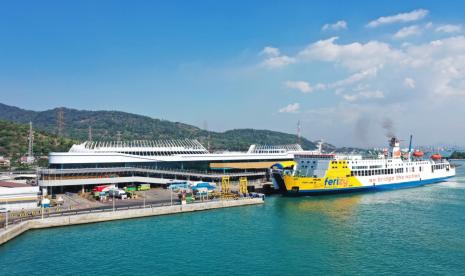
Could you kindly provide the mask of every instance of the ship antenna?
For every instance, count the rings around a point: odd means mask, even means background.
[[[409,145],[408,156],[408,160],[411,161],[412,144],[413,135],[411,133],[410,138]]]

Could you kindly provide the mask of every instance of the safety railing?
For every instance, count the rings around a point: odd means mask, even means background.
[[[54,207],[35,210],[16,212],[9,212],[7,220],[6,213],[0,214],[0,231],[8,226],[14,225],[26,221],[36,219],[55,217],[60,217],[96,213],[115,212],[127,210],[153,208],[173,206],[177,206],[182,205],[181,202],[163,202],[159,203],[154,203],[143,205],[139,205],[115,206],[114,208],[105,206],[105,208],[101,207],[82,209],[66,208]],[[197,202],[189,203],[186,205],[200,204],[210,202],[217,202],[225,200],[221,198],[215,198],[211,199],[207,199]],[[240,200],[253,198],[257,198],[257,196],[248,196],[246,197],[239,197],[232,199],[227,200]]]

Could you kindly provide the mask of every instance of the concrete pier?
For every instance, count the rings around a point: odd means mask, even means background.
[[[34,219],[26,221],[13,225],[9,225],[7,229],[0,230],[0,245],[12,239],[30,229],[35,229],[44,228],[65,226],[90,223],[102,222],[116,220],[136,218],[172,214],[199,211],[222,208],[261,204],[265,202],[260,198],[245,198],[247,199],[213,201],[183,205],[163,206],[159,207],[122,210],[112,211],[90,212],[52,217],[47,217],[43,219]]]

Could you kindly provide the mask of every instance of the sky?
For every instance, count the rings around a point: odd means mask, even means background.
[[[413,133],[415,144],[465,144],[465,128],[462,123],[465,112],[465,3],[460,1],[170,1],[0,1],[0,102],[32,110],[45,110],[60,106],[90,110],[119,110],[167,120],[183,122],[216,131],[238,128],[267,129],[295,133],[300,120],[302,135],[311,140],[322,139],[338,146],[377,146],[386,144],[386,135],[392,133],[405,140]]]

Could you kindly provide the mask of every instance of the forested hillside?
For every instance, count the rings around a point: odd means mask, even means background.
[[[267,130],[245,129],[230,130],[225,132],[209,132],[194,126],[178,122],[156,119],[145,116],[116,111],[87,111],[64,108],[58,108],[39,112],[26,110],[16,107],[0,104],[0,119],[27,125],[31,120],[35,128],[53,134],[57,134],[57,120],[60,109],[63,115],[63,136],[72,139],[82,141],[87,140],[89,125],[92,129],[93,140],[116,140],[118,131],[122,140],[169,139],[182,139],[186,138],[197,139],[206,146],[208,138],[212,150],[246,150],[250,144],[266,144],[270,145],[291,144],[298,142],[296,135]],[[306,149],[315,149],[315,144],[302,137],[301,142],[302,147]]]

